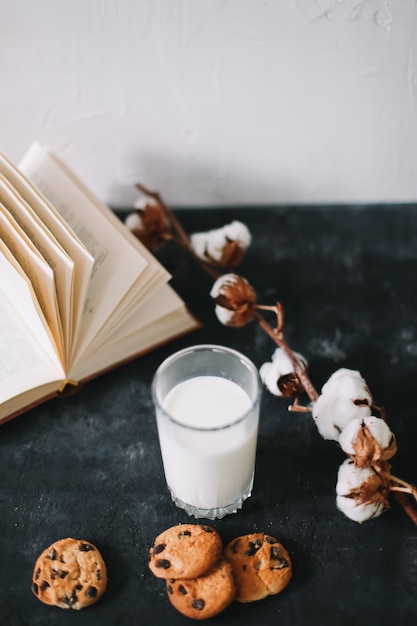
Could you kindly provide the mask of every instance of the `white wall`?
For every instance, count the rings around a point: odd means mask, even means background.
[[[161,192],[171,206],[238,204],[243,203],[417,201],[417,2],[413,0],[0,0],[0,149],[16,162],[35,138],[59,152],[104,201],[115,206],[128,206],[136,198],[132,185],[137,180]]]

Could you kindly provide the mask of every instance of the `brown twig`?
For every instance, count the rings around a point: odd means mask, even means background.
[[[307,413],[311,413],[311,409],[312,410],[310,406],[304,406],[299,404],[299,399],[300,398],[296,397],[291,405],[289,405],[288,410],[291,412]]]
[[[386,412],[385,408],[374,404],[371,404],[371,409],[374,410],[380,414],[381,420],[382,418],[385,422],[386,420]]]
[[[417,527],[417,509],[415,504],[406,493],[396,491],[395,496],[397,500],[405,512],[410,518]]]
[[[378,464],[372,466],[375,471],[389,481],[389,490],[394,493],[397,500],[414,524],[417,525],[417,488],[413,485],[393,475],[389,472],[383,470]]]
[[[255,318],[260,326],[280,348],[282,348],[290,359],[294,367],[295,372],[299,378],[307,394],[312,402],[316,401],[319,395],[309,378],[304,367],[301,364],[285,340],[283,330],[273,329],[272,327],[259,312],[255,312]]]
[[[292,363],[295,371],[312,404],[318,399],[319,395],[308,376],[305,369],[293,352],[284,337],[284,312],[282,306],[278,301],[275,306],[257,305],[254,316],[257,323],[278,346],[282,348]],[[176,237],[167,234],[164,238],[176,244],[188,253],[212,278],[216,279],[223,275],[220,271],[196,255],[187,234],[177,218],[165,203],[158,192],[151,191],[141,184],[137,182],[136,187],[139,191],[148,196],[158,203],[168,222],[176,233]],[[413,522],[417,527],[417,488],[410,484],[382,470],[378,465],[373,468],[390,481],[389,491],[394,492],[396,499]],[[259,310],[271,311],[275,313],[277,320],[276,328],[272,327],[262,315]],[[296,412],[311,412],[311,408],[300,406],[297,397],[289,410]],[[382,419],[386,418],[384,408],[372,405],[372,407],[380,412]]]
[[[207,272],[215,279],[221,275],[220,272],[204,261],[196,255],[190,243],[188,236],[179,221],[174,214],[165,203],[158,192],[152,191],[150,190],[140,183],[136,183],[135,187],[142,193],[152,198],[156,202],[158,203],[166,218],[173,228],[177,235],[177,238],[171,237],[171,241],[178,245],[193,257],[194,260]]]
[[[285,340],[283,331],[284,321],[284,313],[282,305],[278,302],[275,306],[256,305],[257,309],[269,310],[275,312],[277,319],[277,326],[274,330],[261,314],[257,310],[255,313],[255,318],[260,327],[270,336],[277,345],[283,349],[292,362],[295,371],[311,401],[313,402],[318,399],[318,394],[307,375],[305,369],[301,364]],[[165,216],[172,226],[178,235],[178,239],[171,239],[183,249],[190,254],[195,261],[207,272],[215,279],[219,278],[222,274],[217,269],[206,263],[196,255],[190,243],[189,237],[176,217],[164,202],[159,193],[150,190],[138,182],[135,186],[140,192],[150,197],[159,204]]]

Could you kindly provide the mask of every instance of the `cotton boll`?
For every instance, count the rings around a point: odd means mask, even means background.
[[[155,249],[164,244],[170,237],[170,226],[161,204],[150,198],[148,199],[139,199],[134,206],[135,210],[126,217],[125,224],[130,231],[149,249]]]
[[[382,502],[365,503],[359,504],[355,502],[355,500],[349,497],[341,496],[336,496],[336,507],[350,519],[359,523],[363,523],[363,522],[381,515],[386,509]]]
[[[226,308],[219,305],[215,305],[215,314],[219,321],[224,325],[229,326],[233,320],[233,319],[236,314],[234,310],[231,310]]]
[[[218,278],[213,285],[210,294],[216,303],[215,313],[220,322],[228,326],[240,327],[246,324],[253,319],[255,313],[256,295],[255,291],[246,279],[235,274],[229,273]]]
[[[368,417],[371,413],[371,408],[367,405],[356,405],[351,399],[343,397],[333,397],[326,394],[321,394],[313,405],[313,418],[315,419],[316,425],[322,437],[329,440],[339,441],[340,434],[344,429],[348,423],[357,418]]]
[[[261,379],[263,383],[270,392],[274,395],[278,396],[282,396],[281,390],[279,388],[277,383],[280,376],[280,371],[279,366],[272,362],[266,362],[260,367],[259,372]]]
[[[286,353],[282,348],[277,348],[272,356],[272,361],[264,363],[261,367],[259,371],[262,380],[267,389],[274,395],[279,396],[285,395],[287,397],[299,394],[303,391],[301,384],[295,375],[292,377],[294,380],[289,381],[288,389],[283,394],[283,389],[281,388],[280,381],[284,382],[282,378],[295,372],[294,364]],[[300,354],[294,352],[294,355],[304,369],[307,367],[307,360]]]
[[[278,347],[274,352],[272,356],[272,363],[277,366],[279,370],[281,375],[292,373],[294,371],[294,367],[293,363],[283,348]],[[292,352],[301,365],[305,368],[307,367],[307,361],[304,356],[296,352]]]
[[[249,230],[243,223],[235,221],[219,229],[215,229],[200,233],[195,233],[190,236],[190,243],[196,255],[204,261],[223,267],[236,266],[241,262],[243,255],[250,243],[251,237]]]
[[[346,459],[339,468],[338,473],[336,489],[337,495],[347,495],[358,490],[365,481],[370,477],[375,475],[375,471],[371,468],[356,468],[352,460]]]
[[[228,287],[232,287],[238,283],[240,278],[237,274],[229,273],[223,275],[216,279],[211,288],[210,295],[214,299],[223,294],[224,289]]]
[[[345,427],[340,435],[339,443],[343,451],[354,459],[357,466],[362,467],[372,463],[391,458],[396,452],[397,448],[395,438],[388,425],[383,419],[374,416],[370,416],[353,420]]]
[[[195,233],[190,236],[190,243],[193,250],[196,255],[201,259],[205,259],[206,255],[206,251],[207,239],[205,233]]]
[[[326,384],[323,388],[327,385],[327,387],[330,387],[332,383],[343,377],[347,376],[353,379],[356,379],[363,382],[365,381],[359,371],[347,368],[340,368],[334,372],[329,378]]]
[[[207,256],[216,261],[220,262],[222,258],[224,248],[227,242],[227,239],[223,228],[218,230],[214,230],[206,233],[206,250]]]
[[[242,249],[247,249],[251,242],[251,234],[249,230],[246,225],[241,222],[235,220],[231,224],[224,226],[223,230],[226,238],[230,240],[235,241],[239,244]]]
[[[389,507],[388,496],[389,492],[386,481],[370,467],[357,468],[351,459],[347,459],[339,468],[336,488],[336,503],[339,510],[352,520],[360,523],[380,515]]]
[[[136,230],[141,230],[143,227],[143,221],[138,212],[136,211],[129,214],[128,215],[125,220],[125,224],[128,229],[133,231]]]
[[[365,426],[370,432],[380,446],[384,449],[389,447],[392,441],[393,434],[386,422],[382,419],[371,415],[371,416],[360,419],[355,419],[346,426],[340,436],[339,443],[344,452],[349,455],[355,453],[354,444],[361,429]]]
[[[350,398],[351,400],[362,401],[372,405],[372,396],[368,387],[365,381],[358,371],[345,368],[341,368],[333,373],[322,388],[322,394],[334,397],[341,397]]]

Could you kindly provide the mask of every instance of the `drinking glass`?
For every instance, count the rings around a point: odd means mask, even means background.
[[[216,519],[237,511],[251,494],[254,476],[261,392],[262,386],[257,368],[246,356],[230,348],[216,345],[197,345],[182,350],[168,357],[159,367],[155,374],[152,385],[152,393],[156,411],[157,427],[166,482],[173,501],[176,505],[197,518]]]

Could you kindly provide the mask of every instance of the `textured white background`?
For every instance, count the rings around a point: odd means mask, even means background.
[[[136,198],[131,185],[137,180],[160,191],[172,206],[299,202],[417,201],[417,2],[411,0],[0,0],[0,150],[17,162],[34,139],[43,142],[62,155],[104,202],[117,206],[128,206]]]

